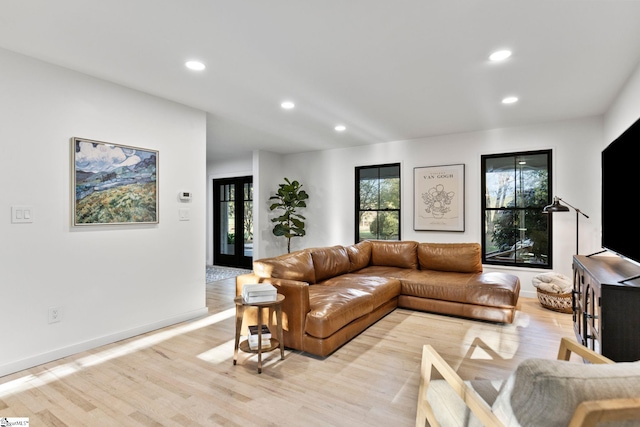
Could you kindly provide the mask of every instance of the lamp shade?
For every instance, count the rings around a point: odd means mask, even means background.
[[[543,212],[549,213],[560,212],[568,212],[570,211],[569,207],[565,206],[560,203],[560,199],[558,197],[554,197],[554,200],[552,204],[547,206],[543,208]]]

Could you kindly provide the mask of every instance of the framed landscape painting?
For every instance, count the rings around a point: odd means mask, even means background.
[[[94,225],[151,224],[158,224],[158,151],[74,137],[72,141],[72,185],[73,189],[72,218],[74,226]]]
[[[414,230],[433,231],[464,231],[464,164],[423,167],[414,168]]]

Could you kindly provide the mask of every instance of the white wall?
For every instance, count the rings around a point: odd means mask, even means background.
[[[481,242],[481,220],[480,155],[487,154],[545,149],[553,149],[553,193],[560,196],[589,215],[589,219],[580,219],[580,253],[585,254],[600,250],[600,172],[599,155],[602,145],[602,118],[594,117],[518,128],[501,129],[392,142],[368,146],[289,155],[282,158],[280,174],[300,181],[310,195],[307,210],[302,213],[307,217],[307,236],[293,241],[292,250],[308,247],[352,244],[354,240],[354,186],[356,166],[400,162],[402,171],[402,240],[409,240],[439,242]],[[465,163],[465,232],[430,232],[413,230],[413,171],[415,167]],[[554,249],[553,270],[571,277],[572,256],[575,251],[575,214],[559,214],[554,216]],[[521,277],[523,296],[535,297],[535,289],[530,282],[533,276],[540,273],[539,269],[514,269],[485,266],[485,270],[506,270]],[[271,247],[261,242],[268,257],[287,251],[274,243]],[[276,241],[269,231],[261,234],[261,238]],[[263,215],[269,215],[263,205]]]
[[[203,112],[0,49],[0,180],[3,184],[0,212],[0,297],[3,319],[0,323],[0,341],[5,344],[0,356],[0,376],[86,349],[206,314],[204,267],[205,261],[205,194],[206,120]],[[74,136],[159,150],[159,224],[143,226],[102,226],[74,228],[70,226],[71,180],[70,139]],[[36,211],[33,224],[11,224],[10,215],[12,205],[32,205]],[[47,312],[52,305],[62,307],[62,322],[47,324]],[[193,191],[194,197],[190,204],[179,203],[177,196],[180,190]],[[190,207],[191,221],[178,221],[178,207]]]
[[[287,252],[286,245],[286,239],[282,238],[277,238],[272,234],[273,224],[270,219],[275,216],[269,209],[270,203],[269,198],[275,194],[279,184],[284,183],[284,177],[288,177],[285,172],[285,157],[273,153],[262,151],[256,151],[253,155],[254,183],[254,209],[253,213],[254,223],[254,251],[253,255],[254,259],[262,258],[280,254]]]
[[[604,125],[604,144],[603,148],[611,142],[632,124],[640,118],[640,63],[635,71],[629,78],[626,84],[618,96],[605,116]]]

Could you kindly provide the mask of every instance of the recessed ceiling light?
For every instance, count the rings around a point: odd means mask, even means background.
[[[502,50],[494,52],[488,57],[492,61],[501,61],[506,59],[510,57],[512,53],[511,51],[507,50]]]
[[[508,96],[510,97],[505,97],[502,101],[503,104],[512,104],[517,102],[518,101],[518,97],[512,96]]]
[[[292,109],[296,106],[295,105],[293,102],[289,101],[285,101],[281,103],[281,107],[284,109]]]
[[[342,132],[346,130],[346,126],[342,125],[337,125],[333,128],[337,131],[340,132]]]
[[[206,68],[204,64],[202,62],[196,61],[187,61],[185,64],[186,67],[192,70],[199,71],[203,70]]]

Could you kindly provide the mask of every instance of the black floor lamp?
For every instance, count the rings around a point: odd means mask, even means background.
[[[579,214],[583,215],[586,219],[590,217],[579,209],[574,207],[562,199],[558,197],[554,197],[553,204],[543,207],[543,213],[568,212],[571,210],[567,207],[568,206],[574,209],[576,213],[576,255],[579,254],[579,244]],[[564,202],[567,206],[561,205],[560,201]]]

